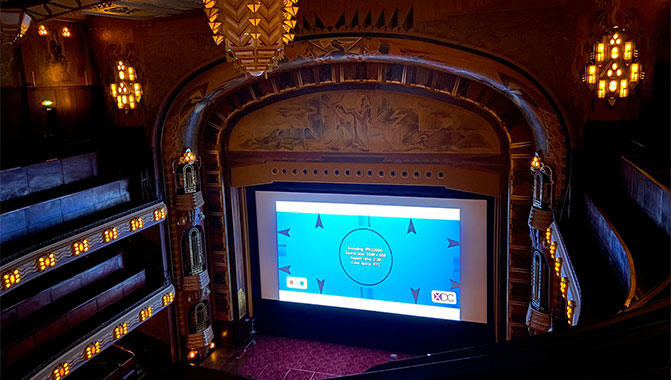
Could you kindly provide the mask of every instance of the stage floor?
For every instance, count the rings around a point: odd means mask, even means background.
[[[392,352],[327,343],[280,337],[266,336],[257,336],[256,345],[249,348],[243,357],[237,361],[238,365],[237,371],[238,375],[247,376],[259,380],[312,380],[325,379],[347,375],[358,374],[375,365],[388,362]],[[396,352],[398,359],[403,359],[411,356]]]

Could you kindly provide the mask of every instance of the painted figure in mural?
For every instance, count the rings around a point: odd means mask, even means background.
[[[49,42],[49,53],[48,62],[54,64],[63,63],[66,59],[62,51],[62,46],[59,40],[57,33],[51,33],[51,39]]]
[[[369,151],[369,126],[372,122],[372,115],[371,104],[368,96],[362,97],[360,106],[358,109],[354,108],[349,108],[347,112],[353,116],[353,134],[351,147],[357,150]]]
[[[353,120],[346,110],[341,104],[337,104],[332,108],[336,119],[334,133],[332,133],[332,139],[325,144],[332,150],[341,151],[345,147],[352,145],[353,131]]]

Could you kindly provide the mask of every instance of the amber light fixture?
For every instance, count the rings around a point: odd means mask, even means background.
[[[19,270],[15,268],[15,270],[7,272],[3,275],[2,282],[2,286],[4,289],[8,289],[12,287],[13,285],[18,284],[21,280],[21,274]]]
[[[120,339],[120,338],[128,333],[128,326],[125,322],[115,327],[113,334],[114,339]]]
[[[62,29],[62,36],[66,38],[67,38],[71,37],[71,33],[69,29],[70,28],[64,27]]]
[[[153,215],[154,221],[159,221],[166,218],[167,214],[165,208],[162,208],[154,210]]]
[[[174,301],[174,294],[175,293],[171,292],[166,294],[162,297],[162,304],[163,306],[167,306],[168,305]]]
[[[575,301],[571,300],[567,302],[566,311],[566,315],[568,324],[572,326],[574,323],[573,318],[576,305]]]
[[[86,359],[90,359],[101,351],[100,343],[101,342],[97,341],[93,343],[92,343],[88,346],[86,348],[84,352],[84,356]]]
[[[552,259],[554,260],[555,258],[556,251],[557,247],[557,243],[553,241],[550,244],[550,254]]]
[[[598,99],[606,99],[609,105],[614,106],[618,98],[626,98],[644,76],[641,65],[639,61],[634,39],[627,34],[625,30],[615,26],[600,36],[594,41],[593,50],[586,65],[583,79],[594,93]]]
[[[116,63],[114,73],[114,82],[110,84],[110,94],[119,109],[123,109],[127,113],[131,110],[135,109],[140,101],[144,93],[142,86],[138,79],[138,74],[136,68],[132,66],[127,62],[123,60],[118,60]]]
[[[37,262],[37,269],[40,271],[44,271],[47,269],[56,265],[56,258],[54,253],[50,253],[50,254],[40,257],[39,258]]]
[[[40,36],[44,36],[48,35],[48,31],[46,27],[43,25],[39,25],[38,29],[38,33]]]
[[[560,289],[562,297],[562,298],[566,299],[568,288],[568,278],[566,277],[561,277],[560,285]]]
[[[60,380],[64,377],[68,375],[70,372],[70,366],[68,362],[66,362],[57,366],[52,373],[52,379],[55,380]]]
[[[73,256],[77,256],[83,252],[88,252],[89,248],[89,243],[87,239],[84,239],[84,240],[76,242],[72,245],[72,254]]]
[[[295,36],[294,30],[297,23],[296,19],[299,8],[297,4],[299,0],[203,0],[204,8],[215,43],[218,45],[225,41],[227,50],[250,75],[260,76],[272,66],[281,55],[285,44],[292,42]]]

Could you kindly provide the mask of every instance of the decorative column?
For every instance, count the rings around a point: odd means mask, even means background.
[[[532,245],[531,290],[531,300],[528,307],[526,322],[531,335],[551,330],[553,323],[553,311],[556,300],[556,292],[558,288],[555,280],[554,269],[556,243],[552,242],[552,231],[550,227],[554,221],[553,214],[553,181],[551,168],[542,162],[540,154],[537,152],[531,163],[531,170],[533,177],[532,197],[533,201],[528,220]]]
[[[176,235],[179,242],[178,257],[173,258],[174,274],[177,285],[177,295],[178,323],[187,354],[185,359],[192,360],[204,357],[214,346],[213,342],[214,336],[211,320],[210,297],[210,279],[207,268],[204,215],[203,209],[204,201],[200,187],[199,174],[200,166],[196,157],[189,148],[178,161],[173,162],[173,171],[175,175],[175,193]]]

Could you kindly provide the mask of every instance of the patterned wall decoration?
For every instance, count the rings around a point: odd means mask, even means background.
[[[227,250],[223,166],[227,164],[221,155],[228,143],[226,130],[252,106],[274,98],[301,95],[300,91],[317,91],[312,87],[350,84],[354,86],[374,83],[420,90],[469,103],[503,127],[499,135],[508,142],[510,161],[510,202],[507,256],[501,264],[508,268],[507,303],[506,327],[503,336],[508,338],[528,335],[525,319],[530,293],[531,250],[526,222],[531,199],[528,165],[535,151],[541,152],[555,169],[557,194],[563,194],[568,140],[566,120],[551,93],[529,74],[503,60],[452,45],[406,34],[402,40],[390,35],[384,38],[367,36],[353,37],[326,37],[295,42],[285,48],[286,60],[266,78],[249,78],[231,76],[225,65],[215,67],[186,84],[164,117],[165,124],[160,131],[164,173],[169,179],[169,158],[187,146],[196,146],[203,160],[204,180],[203,186],[207,209],[208,237],[211,259],[219,264],[213,273],[215,319],[230,317],[232,291],[229,287],[230,270]],[[273,152],[261,152],[269,159],[284,157]],[[185,108],[196,93],[201,100]],[[429,160],[447,156],[438,154],[421,158]],[[173,195],[174,189],[168,187],[165,192]]]
[[[347,6],[335,3],[332,9],[322,2],[302,2],[298,32],[302,35],[310,33],[319,33],[335,31],[408,31],[414,27],[414,11],[411,2],[385,2],[385,4],[376,4],[372,6],[353,2]]]

